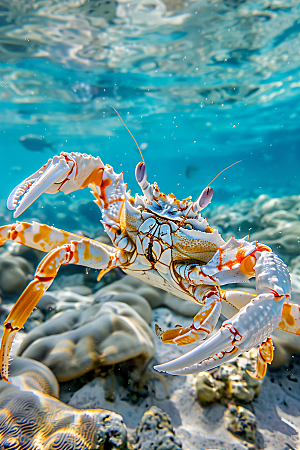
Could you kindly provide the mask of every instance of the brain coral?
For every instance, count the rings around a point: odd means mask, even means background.
[[[86,410],[79,410],[64,404],[56,399],[58,395],[58,385],[54,376],[48,368],[37,362],[23,358],[14,358],[10,368],[12,380],[10,384],[0,381],[0,449],[52,450],[97,450],[106,448],[124,450],[130,450],[127,441],[127,432],[121,417],[117,414],[102,409]]]
[[[30,332],[23,342],[19,351],[20,355],[40,361],[50,368],[54,373],[59,381],[67,381],[78,377],[97,367],[115,364],[141,355],[146,359],[154,356],[154,339],[152,331],[145,319],[149,319],[149,313],[150,307],[144,299],[141,306],[138,298],[132,299],[132,306],[120,301],[120,295],[118,301],[108,301],[90,306],[84,310],[68,310],[56,315]]]

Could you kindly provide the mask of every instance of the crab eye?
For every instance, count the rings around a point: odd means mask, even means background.
[[[182,226],[183,228],[192,230],[193,229],[195,228],[189,223],[184,223]]]

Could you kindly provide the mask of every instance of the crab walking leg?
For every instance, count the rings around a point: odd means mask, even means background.
[[[256,294],[237,290],[230,290],[226,291],[221,289],[222,307],[222,312],[227,319],[233,317],[240,309],[248,304],[252,299],[256,297]]]
[[[189,327],[185,327],[177,326],[164,332],[160,328],[157,324],[155,328],[157,336],[165,343],[181,345],[186,345],[194,342],[199,339],[205,339],[213,330],[217,322],[221,312],[221,300],[219,287],[211,286],[207,289],[206,285],[201,301],[204,305],[199,312],[193,319],[193,324]]]
[[[259,346],[257,354],[256,372],[254,373],[251,372],[247,370],[247,372],[252,378],[257,379],[263,379],[266,373],[267,368],[267,364],[271,363],[273,359],[273,344],[272,339],[269,337]]]
[[[300,335],[300,305],[286,302],[283,305],[283,307],[281,319],[277,329],[285,331],[293,334]]]
[[[18,222],[14,224],[5,225],[0,227],[0,245],[2,245],[8,240],[10,240],[41,251],[48,252],[59,246],[69,243],[74,240],[77,241],[82,241],[82,236],[67,232],[54,227],[32,221],[32,223],[22,222]]]
[[[4,332],[2,338],[0,353],[1,375],[4,380],[9,382],[8,375],[8,364],[9,354],[14,337],[17,331],[21,329],[32,311],[42,296],[52,283],[61,265],[70,264],[76,264],[98,269],[112,268],[127,262],[126,259],[119,250],[111,248],[100,243],[94,242],[87,239],[83,239],[80,241],[73,241],[51,251],[40,263],[36,271],[34,278],[22,294],[12,309],[4,323]]]

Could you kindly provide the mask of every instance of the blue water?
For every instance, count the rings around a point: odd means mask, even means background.
[[[35,171],[57,152],[76,151],[100,156],[104,162],[113,166],[116,172],[122,171],[133,193],[139,190],[134,175],[135,166],[141,159],[133,140],[123,126],[110,105],[117,109],[139,143],[143,145],[149,181],[158,183],[162,191],[184,198],[190,195],[197,197],[204,187],[223,169],[238,160],[243,160],[214,181],[214,205],[229,203],[264,194],[279,196],[299,194],[300,144],[299,115],[300,73],[299,50],[300,8],[298,3],[285,1],[273,3],[246,1],[209,2],[203,1],[150,1],[106,2],[102,1],[76,2],[33,1],[29,3],[22,0],[2,7],[0,66],[0,158],[1,195],[2,204],[15,185]],[[20,142],[20,137],[30,134],[41,136],[54,147],[36,151],[27,150]],[[71,200],[82,197],[91,198],[87,190]],[[34,204],[25,216],[34,216]]]

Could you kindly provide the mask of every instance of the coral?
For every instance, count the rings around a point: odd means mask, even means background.
[[[61,382],[73,379],[101,366],[108,366],[141,356],[145,359],[153,357],[154,353],[154,339],[152,331],[146,321],[151,318],[145,304],[150,309],[146,301],[140,306],[137,298],[132,298],[132,306],[120,301],[121,294],[118,301],[109,301],[91,306],[84,310],[68,310],[56,315],[44,323],[32,330],[24,340],[19,350],[19,354],[42,362],[50,368]]]
[[[247,200],[237,203],[231,206],[226,205],[222,205],[209,211],[208,216],[211,225],[219,227],[222,234],[223,238],[229,237],[234,233],[236,237],[241,237],[251,232],[250,240],[256,240],[269,246],[282,258],[288,263],[294,257],[300,254],[300,196],[295,195],[287,197],[277,198],[272,198],[266,195],[260,195],[257,199]]]
[[[11,367],[12,382],[10,384],[0,381],[0,448],[43,450],[54,448],[58,450],[98,450],[104,448],[123,450],[130,450],[131,446],[127,442],[127,431],[120,415],[102,409],[86,410],[78,410],[57,400],[58,394],[58,385],[54,376],[48,368],[37,362],[22,358],[14,358]]]
[[[231,400],[233,400],[244,403],[251,402],[260,392],[262,380],[257,380],[252,378],[248,375],[247,370],[252,371],[256,358],[256,349],[254,349],[249,352],[248,351],[231,362],[220,366],[213,372],[212,376],[210,372],[203,372],[198,374],[196,378],[196,388],[199,401],[203,404],[211,403],[217,401],[226,404]]]
[[[176,438],[174,429],[173,428],[169,416],[159,408],[154,405],[151,409],[144,413],[140,424],[136,430],[135,442],[133,446],[134,450],[180,450],[182,446],[181,442]]]
[[[240,406],[230,405],[224,414],[225,421],[227,422],[227,429],[236,436],[251,443],[255,443],[256,439],[256,432],[257,424],[256,420],[255,415],[248,410]]]
[[[202,372],[197,375],[196,380],[196,386],[197,394],[199,401],[203,404],[211,403],[216,401],[220,399],[224,391],[225,387],[225,383],[221,381],[217,380],[208,372]]]

